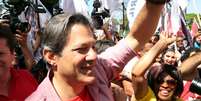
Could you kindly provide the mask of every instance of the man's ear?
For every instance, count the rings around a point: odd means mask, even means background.
[[[52,50],[46,49],[44,47],[43,52],[43,56],[47,63],[48,61],[48,64],[53,65],[55,64],[56,60],[56,54],[51,51]]]

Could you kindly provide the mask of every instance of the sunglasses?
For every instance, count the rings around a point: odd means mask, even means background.
[[[165,83],[172,87],[175,87],[177,85],[177,81],[175,80],[159,80],[159,82],[157,83],[161,84]]]

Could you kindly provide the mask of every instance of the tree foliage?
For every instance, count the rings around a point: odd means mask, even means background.
[[[198,20],[197,15],[194,13],[189,13],[191,14],[186,14],[185,16],[188,29],[189,28],[191,28],[194,18],[195,18],[197,22]],[[200,14],[200,16],[201,16],[201,15]]]

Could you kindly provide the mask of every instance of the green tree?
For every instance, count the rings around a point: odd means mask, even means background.
[[[189,28],[191,28],[194,18],[195,18],[197,22],[198,20],[197,15],[194,13],[189,13],[191,14],[186,14],[185,16],[188,29]]]

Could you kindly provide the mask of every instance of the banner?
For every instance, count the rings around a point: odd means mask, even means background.
[[[39,17],[40,27],[43,28],[46,26],[47,22],[52,16],[51,14],[42,3],[40,0],[37,0],[39,5],[42,5],[46,12],[47,13],[39,13]]]
[[[101,1],[103,8],[109,9],[110,11],[110,13],[112,13],[117,10],[121,10],[122,9],[122,5],[120,4],[124,1],[122,0],[98,0]]]
[[[77,13],[81,13],[86,16],[87,16],[91,15],[89,14],[85,0],[73,0],[74,5],[75,9],[76,14]],[[69,0],[65,0],[67,1]]]
[[[72,14],[75,13],[74,1],[72,0],[59,0],[59,4],[60,8],[62,8],[64,12],[68,12]]]
[[[174,35],[176,35],[178,31],[179,31],[181,27],[181,23],[180,18],[182,17],[181,12],[183,11],[180,11],[180,7],[177,1],[172,1],[171,4],[171,17],[172,31]]]
[[[60,8],[62,8],[64,12],[71,13],[72,14],[77,13],[81,13],[86,16],[89,16],[89,11],[86,3],[85,0],[59,0],[59,4]]]
[[[135,20],[137,16],[137,15],[142,8],[145,3],[145,0],[131,0],[128,2],[127,9],[127,16],[129,23],[129,28],[131,28],[133,23]]]

